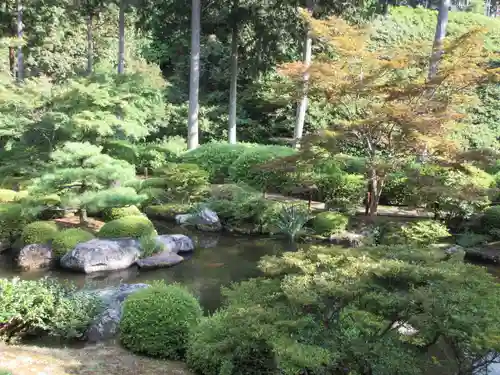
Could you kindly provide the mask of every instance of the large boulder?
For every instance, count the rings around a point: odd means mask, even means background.
[[[62,257],[60,263],[63,268],[88,273],[103,271],[110,271],[126,269],[136,262],[139,258],[140,254],[140,245],[138,239],[126,238],[121,239],[95,239],[79,244],[71,251]]]
[[[180,234],[176,234],[172,235],[159,235],[156,240],[159,243],[163,245],[166,251],[172,252],[177,254],[178,253],[189,252],[194,250],[194,244],[192,240],[188,237],[184,235]]]
[[[174,252],[166,251],[146,258],[140,259],[136,262],[139,268],[144,269],[153,269],[170,267],[181,263],[184,259],[183,257]]]
[[[104,309],[103,310],[89,327],[86,333],[87,340],[94,343],[104,341],[115,337],[119,331],[119,325],[122,315],[124,302],[128,296],[141,289],[149,287],[149,284],[123,284],[116,288],[105,289],[97,292],[102,301]]]
[[[214,232],[222,230],[222,225],[218,216],[217,213],[205,207],[198,212],[191,214],[182,214],[176,216],[176,222],[179,224],[193,225],[198,229],[203,231]]]
[[[51,266],[53,261],[53,255],[52,250],[50,246],[46,244],[30,244],[23,247],[19,252],[17,259],[17,265],[23,270],[33,270],[47,268]]]

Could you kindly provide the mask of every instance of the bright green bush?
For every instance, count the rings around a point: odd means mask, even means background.
[[[244,182],[251,186],[260,190],[272,191],[281,193],[290,187],[295,186],[294,174],[280,170],[279,165],[272,167],[262,168],[262,165],[267,163],[272,160],[294,155],[297,151],[291,148],[283,146],[256,146],[245,151],[240,156],[231,166],[229,170],[230,179],[235,182]]]
[[[189,342],[186,361],[189,367],[202,375],[217,375],[221,374],[234,375],[269,375],[277,373],[277,368],[272,350],[264,341],[259,339],[254,330],[249,327],[244,314],[237,315],[224,310],[217,312],[209,318],[203,319],[199,325],[193,329]]]
[[[366,183],[365,179],[362,175],[350,174],[341,171],[328,173],[314,174],[313,180],[318,189],[318,200],[324,202],[325,202],[327,208],[332,208],[339,209],[345,212],[350,212],[356,209],[362,202],[366,189]]]
[[[314,230],[317,234],[324,235],[329,235],[340,232],[344,231],[346,228],[349,220],[348,217],[340,213],[328,211],[320,213],[313,218],[312,222],[312,226]]]
[[[54,222],[48,221],[35,221],[25,226],[23,230],[21,235],[21,239],[24,244],[43,244],[51,241],[58,232],[58,227]]]
[[[12,244],[19,238],[25,226],[32,221],[33,221],[37,213],[36,210],[30,210],[18,203],[0,203],[0,239],[7,241]]]
[[[144,187],[164,188],[171,200],[189,201],[198,199],[205,193],[208,188],[208,173],[195,164],[179,163],[168,163],[160,169],[154,172],[155,177],[144,182]]]
[[[103,210],[103,217],[105,221],[110,221],[121,218],[127,216],[136,216],[141,215],[141,212],[137,206],[132,205],[132,206],[121,207],[107,208]]]
[[[209,173],[209,180],[213,183],[223,183],[229,176],[229,169],[231,166],[251,145],[239,143],[238,144],[218,143],[206,143],[193,150],[187,152],[182,155],[182,160],[183,162],[196,164]]]
[[[100,301],[98,297],[91,293],[76,290],[74,286],[67,284],[60,284],[54,280],[46,278],[38,280],[22,280],[17,279],[0,279],[0,320],[5,324],[0,331],[0,336],[4,331],[8,336],[0,338],[8,341],[26,335],[39,335],[45,333],[66,338],[81,338],[89,324],[95,317],[100,307]]]
[[[149,206],[145,208],[145,212],[148,216],[156,218],[160,218],[166,220],[174,220],[176,215],[188,213],[192,207],[190,204],[174,203],[168,203],[166,204]]]
[[[145,216],[128,216],[108,222],[102,226],[98,233],[98,238],[113,238],[132,237],[137,238],[155,231],[153,223]]]
[[[428,245],[439,242],[441,240],[451,236],[446,226],[438,221],[430,220],[422,220],[402,225],[394,226],[383,235],[380,241],[381,244],[394,245],[399,244],[422,245]]]
[[[13,190],[4,189],[0,189],[0,203],[6,203],[13,202],[17,200],[18,200],[18,192],[17,192]]]
[[[177,285],[159,286],[150,287],[132,294],[124,303],[123,316],[120,323],[120,338],[123,346],[134,352],[150,356],[171,359],[182,359],[186,352],[189,332],[198,324],[202,316],[202,310],[196,298],[185,289]]]
[[[53,253],[56,257],[60,257],[64,256],[67,252],[71,251],[76,245],[86,242],[94,238],[93,234],[85,230],[78,228],[69,228],[71,229],[66,229],[59,232],[53,237],[52,242],[52,247]]]

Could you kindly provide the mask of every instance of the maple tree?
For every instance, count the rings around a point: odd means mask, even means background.
[[[327,101],[335,106],[339,119],[324,130],[303,138],[301,157],[308,158],[313,162],[319,148],[333,155],[346,143],[355,144],[362,152],[367,161],[368,190],[371,196],[367,213],[376,214],[379,199],[387,174],[399,168],[417,155],[425,156],[425,163],[452,165],[464,160],[461,144],[451,136],[466,115],[466,108],[476,102],[474,89],[480,84],[498,79],[499,70],[491,65],[492,53],[485,50],[483,41],[484,32],[481,28],[472,29],[457,38],[446,40],[444,44],[439,69],[431,79],[427,74],[432,43],[398,45],[385,49],[375,49],[369,43],[370,29],[365,27],[354,27],[338,17],[321,20],[313,18],[304,10],[303,15],[309,24],[315,38],[329,47],[324,55],[318,57],[307,69],[310,75],[310,97]],[[298,93],[305,68],[300,61],[281,65],[279,73],[291,79]]]

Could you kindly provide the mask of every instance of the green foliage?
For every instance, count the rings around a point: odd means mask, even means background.
[[[262,224],[264,231],[274,233],[275,232],[283,234],[293,241],[300,234],[304,232],[304,227],[308,221],[312,218],[307,204],[303,203],[266,202],[266,207],[260,218],[260,223]]]
[[[48,221],[35,221],[25,226],[23,230],[21,235],[21,239],[24,244],[43,244],[47,243],[53,239],[59,230],[57,226],[54,222]]]
[[[151,356],[172,359],[182,359],[185,354],[189,332],[197,325],[202,316],[202,311],[198,301],[185,289],[177,285],[169,285],[167,286],[153,286],[137,292],[132,295],[125,301],[122,319],[120,323],[120,338],[123,345],[134,352]]]
[[[105,223],[98,232],[98,238],[116,238],[131,237],[138,238],[156,232],[153,224],[146,216],[128,216]]]
[[[479,246],[487,244],[491,239],[492,238],[488,235],[484,234],[480,234],[472,232],[466,232],[459,235],[456,241],[457,244],[461,246],[466,248]]]
[[[55,234],[52,240],[52,249],[53,253],[56,257],[60,257],[64,256],[67,252],[71,251],[76,245],[86,242],[94,238],[93,234],[83,229],[77,228],[70,228],[61,231]]]
[[[0,189],[0,203],[4,203],[13,202],[17,200],[18,194],[16,191],[5,189]]]
[[[231,166],[251,145],[240,143],[236,144],[218,143],[213,142],[205,144],[182,155],[182,160],[183,162],[196,164],[209,173],[209,180],[213,183],[224,183],[229,177],[229,170]]]
[[[274,159],[293,155],[297,152],[289,147],[279,146],[257,146],[249,149],[242,153],[231,166],[229,170],[230,179],[234,182],[244,182],[251,186],[260,190],[266,190],[278,192],[282,192],[291,185],[291,177],[285,172],[277,167],[273,168],[262,168],[262,165]]]
[[[139,157],[139,153],[137,145],[131,143],[127,141],[119,140],[112,140],[106,142],[103,146],[102,152],[110,156],[115,159],[123,160],[127,162],[132,165],[136,165]]]
[[[8,341],[25,335],[38,335],[46,333],[65,338],[80,338],[99,310],[100,306],[100,301],[97,296],[85,291],[77,291],[73,285],[60,284],[53,280],[45,278],[38,280],[21,280],[17,278],[9,280],[0,278],[0,323],[0,337]]]
[[[323,212],[315,216],[312,222],[312,226],[314,230],[317,234],[324,235],[329,235],[340,232],[344,231],[346,229],[349,220],[348,217],[340,213],[328,211]]]
[[[141,251],[141,258],[145,258],[150,257],[165,250],[165,248],[163,244],[157,241],[157,236],[153,233],[149,233],[141,236],[139,240]]]
[[[418,221],[393,227],[392,230],[387,231],[381,236],[380,243],[388,245],[404,244],[411,245],[430,245],[438,242],[451,236],[446,226],[438,221],[428,220],[421,220],[423,221]]]
[[[500,227],[500,206],[491,206],[486,209],[483,214],[481,218],[481,224],[482,230],[486,233],[491,230],[494,229],[499,229]]]
[[[0,375],[13,375],[11,371],[9,370],[4,369],[0,369]]]
[[[168,203],[161,205],[155,205],[149,206],[145,208],[145,212],[147,216],[155,218],[160,218],[166,220],[175,220],[175,216],[179,214],[184,214],[190,212],[192,207],[190,204],[176,203]]]
[[[144,182],[143,187],[150,187],[163,188],[170,199],[186,202],[200,198],[204,193],[208,186],[208,173],[195,164],[179,163],[168,163],[163,167],[155,172],[156,177]]]
[[[35,214],[28,208],[18,203],[5,203],[0,205],[0,238],[2,241],[6,241],[12,245],[20,236],[25,226],[29,223],[34,220]]]
[[[137,206],[124,206],[126,207],[106,208],[103,212],[103,217],[105,221],[110,221],[121,218],[127,216],[137,216],[142,214],[142,213]]]

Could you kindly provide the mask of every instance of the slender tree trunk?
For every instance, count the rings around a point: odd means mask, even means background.
[[[239,0],[233,0],[233,9],[232,14],[233,20],[231,48],[231,74],[230,89],[229,117],[228,140],[230,144],[235,144],[237,141],[237,93],[238,71],[238,21],[236,11],[239,5]]]
[[[15,48],[11,46],[9,48],[9,67],[12,77],[15,77],[16,73],[16,55]]]
[[[198,123],[199,105],[199,90],[200,68],[200,51],[201,13],[201,7],[200,0],[192,0],[191,29],[191,51],[190,74],[189,101],[188,128],[188,148],[189,150],[197,148],[199,144]]]
[[[296,116],[296,121],[294,131],[294,147],[299,149],[301,140],[303,136],[304,126],[308,103],[308,85],[310,77],[309,69],[312,59],[312,35],[309,26],[306,31],[303,49],[303,62],[305,71],[303,77],[303,82],[302,95],[297,107]],[[312,16],[314,5],[314,0],[307,0],[307,7],[308,11]]]
[[[88,223],[88,219],[87,210],[84,208],[80,208],[78,212],[79,214],[79,218],[80,224],[84,224]]]
[[[428,78],[430,80],[434,78],[437,74],[440,60],[443,53],[443,47],[444,41],[446,34],[446,30],[448,21],[449,9],[451,4],[451,0],[441,0],[439,9],[438,13],[438,17],[433,46],[433,49],[430,60]]]
[[[123,74],[125,67],[124,68],[125,60],[125,11],[126,5],[125,0],[120,0],[119,17],[119,39],[118,62],[118,74]]]
[[[87,21],[87,72],[89,75],[92,74],[93,68],[93,18],[93,14],[89,13]]]
[[[384,178],[378,175],[375,169],[371,169],[370,174],[370,183],[371,185],[369,189],[369,194],[370,198],[369,202],[368,213],[371,216],[377,215],[378,207],[379,202],[383,187],[384,183]]]
[[[21,0],[18,0],[17,7],[17,38],[21,41],[23,37],[23,9]],[[17,53],[17,79],[20,83],[23,79],[24,74],[23,55],[23,49],[22,45],[19,45]]]

